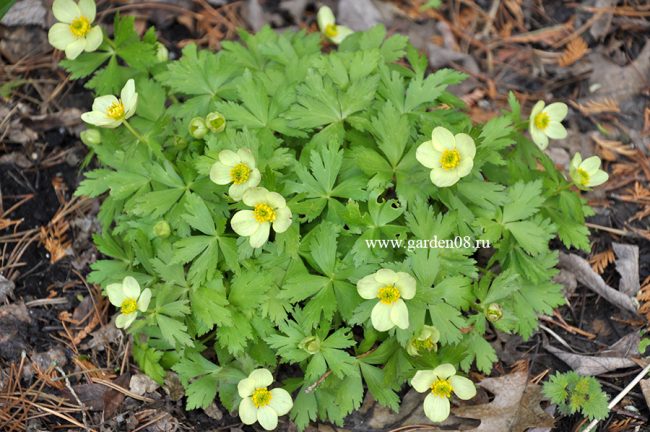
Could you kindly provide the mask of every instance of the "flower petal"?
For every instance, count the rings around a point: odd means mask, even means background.
[[[529,130],[531,137],[533,141],[541,150],[545,150],[548,146],[548,138],[543,132],[536,128],[537,127],[532,126]]]
[[[595,174],[592,175],[588,184],[589,187],[592,187],[600,185],[606,182],[609,178],[608,173],[602,170],[598,170]]]
[[[396,285],[400,292],[400,296],[405,299],[411,299],[415,296],[417,283],[415,278],[409,274],[404,272],[397,272],[398,279]]]
[[[281,388],[276,388],[270,391],[272,397],[269,406],[275,410],[278,416],[281,416],[286,414],[290,411],[293,406],[293,401],[290,394],[285,390]]]
[[[322,6],[319,10],[317,14],[317,20],[319,29],[323,32],[327,26],[331,24],[335,24],[335,17],[333,12],[331,8],[327,6]]]
[[[248,397],[244,397],[240,403],[238,411],[240,418],[243,424],[249,425],[254,424],[257,420],[257,412],[258,410],[253,403],[252,398]]]
[[[103,41],[103,34],[102,30],[100,26],[95,26],[90,30],[86,36],[86,44],[84,50],[87,52],[92,52],[96,50],[100,46]]]
[[[232,167],[236,165],[241,162],[241,158],[237,153],[231,150],[225,149],[219,153],[218,157],[221,163],[227,166]]]
[[[250,149],[246,148],[242,148],[237,151],[237,155],[239,156],[241,162],[247,165],[249,168],[254,169],[256,168],[256,162],[254,157]]]
[[[266,201],[269,205],[275,209],[278,209],[286,207],[286,200],[279,193],[275,192],[268,192],[267,196],[266,197]]]
[[[430,174],[430,178],[433,184],[438,187],[448,187],[454,185],[460,179],[459,175],[458,170],[447,171],[442,168],[438,168],[432,170]]]
[[[455,375],[456,371],[456,370],[453,365],[449,364],[450,363],[446,363],[440,365],[433,369],[433,374],[438,377],[442,379],[447,379],[450,377]]]
[[[265,244],[269,237],[271,224],[267,222],[258,225],[258,229],[249,237],[249,243],[251,247],[255,248],[259,248]]]
[[[430,390],[431,386],[436,378],[436,377],[431,370],[421,370],[416,372],[414,376],[411,380],[411,385],[417,392],[422,393]]]
[[[239,381],[237,387],[239,396],[242,398],[247,398],[252,395],[256,388],[255,382],[250,376],[246,378]]]
[[[450,403],[448,399],[429,394],[425,399],[423,406],[425,414],[432,422],[442,422],[449,416],[450,412]]]
[[[394,327],[395,325],[391,319],[391,312],[392,306],[378,302],[373,308],[371,314],[371,322],[374,328],[378,331],[387,331]]]
[[[538,114],[543,110],[545,106],[545,101],[541,100],[536,103],[532,109],[530,116],[530,120],[531,124],[533,123],[536,116]]]
[[[78,7],[82,16],[86,18],[91,22],[95,21],[96,11],[96,6],[94,0],[79,0]]]
[[[260,224],[257,221],[254,216],[254,212],[250,210],[241,210],[235,214],[231,220],[231,227],[238,235],[243,236],[249,236],[256,232]]]
[[[119,126],[122,122],[109,118],[105,113],[97,111],[91,111],[82,114],[81,119],[85,122],[96,126],[109,128],[113,128]]]
[[[371,274],[360,279],[357,283],[357,290],[360,296],[364,299],[370,299],[377,298],[378,290],[384,285],[377,281],[374,274]]]
[[[465,177],[466,176],[471,173],[471,172],[473,168],[473,159],[471,158],[462,158],[461,156],[461,161],[458,167],[457,166],[457,171],[459,178]]]
[[[416,158],[419,163],[428,168],[433,168],[438,166],[441,156],[441,152],[435,150],[431,141],[426,141],[418,146],[416,150]]]
[[[125,314],[119,314],[116,319],[115,322],[115,326],[118,328],[125,329],[129,327],[135,320],[137,316],[137,313],[133,312],[135,313]]]
[[[587,172],[587,173],[592,174],[594,173],[600,168],[601,162],[600,158],[597,156],[593,156],[586,158],[579,166],[579,168],[581,168]]]
[[[266,202],[267,196],[269,192],[266,188],[260,187],[255,187],[257,188],[252,188],[247,191],[244,195],[242,199],[245,204],[252,207],[259,203]]]
[[[67,58],[72,60],[78,57],[85,48],[86,44],[86,41],[83,37],[67,45],[64,50]]]
[[[137,94],[135,90],[135,84],[133,79],[129,79],[124,86],[121,91],[120,96],[121,102],[123,103],[125,112],[125,118],[130,117],[135,111],[137,103]]]
[[[52,6],[52,11],[55,18],[60,22],[69,24],[75,19],[81,16],[81,12],[78,6],[74,1],[70,0],[55,0]]]
[[[106,288],[106,292],[109,298],[110,303],[116,307],[120,307],[126,298],[126,296],[123,291],[121,283],[115,283],[109,284]]]
[[[224,185],[228,184],[232,181],[230,175],[231,167],[225,165],[219,161],[216,161],[212,166],[210,172],[210,179],[215,183],[220,185]]]
[[[580,153],[578,151],[573,157],[570,164],[570,168],[574,170],[577,170],[582,162],[582,158]]]
[[[340,25],[337,25],[337,35],[329,39],[334,43],[338,45],[343,42],[347,37],[353,33],[354,33],[354,31],[348,27]]]
[[[557,102],[549,105],[543,110],[548,114],[551,121],[560,122],[566,117],[568,113],[568,109],[567,105],[561,102]]]
[[[452,386],[453,390],[457,397],[463,400],[467,400],[473,398],[476,394],[476,388],[473,382],[469,379],[465,377],[455,375],[448,378]]]
[[[474,140],[467,134],[463,133],[455,134],[456,147],[460,154],[461,160],[466,159],[474,159],[476,152],[476,148]]]
[[[391,285],[397,283],[399,279],[399,277],[397,273],[390,269],[379,269],[374,275],[375,280],[379,283],[383,285]]]
[[[68,45],[72,43],[76,40],[75,36],[71,33],[70,28],[68,24],[60,23],[55,23],[50,29],[48,33],[48,40],[51,45],[56,48],[60,50],[64,50]]]
[[[106,95],[104,96],[100,96],[94,99],[92,107],[92,110],[97,112],[106,113],[109,107],[115,103],[119,103],[117,97],[110,95]]]
[[[229,186],[228,194],[233,200],[237,201],[241,201],[243,195],[246,191],[250,189],[250,187],[246,183],[242,184],[234,184],[234,183]]]
[[[276,210],[276,218],[273,224],[273,229],[276,233],[280,233],[284,232],[291,226],[292,222],[292,215],[291,210],[287,207],[283,207]]]
[[[140,295],[141,289],[139,284],[136,279],[131,276],[126,276],[122,283],[122,288],[125,295],[129,298],[137,299]]]
[[[268,431],[273,430],[277,427],[278,421],[278,415],[272,407],[268,406],[258,408],[257,413],[257,419],[259,423],[264,429]]]
[[[150,303],[152,292],[149,288],[145,288],[142,292],[137,302],[138,309],[142,312],[146,312]]]
[[[564,126],[559,122],[555,121],[551,121],[548,125],[544,132],[549,138],[554,139],[563,139],[567,137],[567,132]]]
[[[400,298],[393,304],[390,312],[391,316],[391,320],[395,325],[401,329],[407,329],[409,326],[409,318],[408,309],[404,301]]]
[[[454,136],[448,129],[439,126],[434,128],[432,132],[432,138],[431,142],[435,150],[442,152],[447,149],[454,149],[456,145]]]

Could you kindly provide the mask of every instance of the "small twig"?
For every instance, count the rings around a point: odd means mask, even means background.
[[[639,382],[646,375],[650,372],[650,363],[617,395],[608,405],[608,409],[610,410],[620,402]],[[599,419],[594,419],[586,428],[583,432],[588,432],[592,431],[599,421]]]
[[[55,368],[62,376],[64,380],[66,387],[72,394],[79,405],[81,409],[82,417],[83,422],[86,427],[86,429],[90,429],[88,425],[87,419],[86,408],[84,404],[79,397],[73,388],[66,373],[59,366],[55,366]]]

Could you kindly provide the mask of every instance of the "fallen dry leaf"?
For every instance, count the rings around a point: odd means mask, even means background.
[[[630,296],[636,296],[640,288],[639,271],[639,247],[635,245],[613,243],[613,248],[617,258],[615,262],[617,272],[620,274],[621,278],[619,284],[619,290],[624,293]]]
[[[551,428],[554,423],[553,417],[544,411],[540,405],[544,397],[541,390],[541,386],[527,382],[527,372],[518,372],[496,378],[487,378],[478,384],[495,395],[494,400],[490,403],[472,406],[463,406],[455,409],[455,415],[480,420],[481,424],[470,432],[491,432],[498,431],[523,432],[532,427]]]
[[[614,370],[636,366],[636,363],[629,358],[617,356],[609,356],[605,357],[599,356],[592,356],[570,353],[546,344],[545,349],[560,359],[572,368],[576,372],[582,375],[600,375]]]

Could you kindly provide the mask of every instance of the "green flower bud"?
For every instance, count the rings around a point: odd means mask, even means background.
[[[310,354],[315,354],[319,352],[320,348],[321,342],[319,338],[315,336],[308,336],[301,341],[298,346],[301,349]]]
[[[189,132],[191,136],[197,139],[201,139],[207,134],[208,130],[205,123],[204,119],[200,117],[195,117],[190,121],[189,126]]]
[[[217,112],[211,112],[205,117],[205,122],[209,130],[216,133],[221,132],[225,129],[226,123],[226,119],[221,113]]]
[[[412,356],[416,356],[420,355],[421,351],[437,351],[437,344],[440,338],[440,333],[436,327],[425,325],[418,335],[412,338],[409,342],[406,348],[408,354]]]
[[[155,224],[153,228],[153,231],[156,236],[160,238],[168,238],[171,233],[171,229],[169,223],[164,220],[161,220]]]
[[[489,305],[485,311],[485,315],[487,319],[491,322],[496,322],[500,320],[503,316],[503,310],[501,306],[497,303],[493,303]]]
[[[101,133],[96,129],[88,129],[80,132],[80,138],[83,143],[89,146],[92,146],[101,144]]]
[[[159,62],[164,62],[168,60],[169,58],[169,54],[168,50],[165,45],[157,41],[156,46],[156,57]]]
[[[173,139],[173,144],[176,149],[181,150],[185,149],[188,145],[188,141],[185,139],[179,136],[175,136]]]

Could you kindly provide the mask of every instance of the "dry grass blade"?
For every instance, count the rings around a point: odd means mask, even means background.
[[[607,113],[620,113],[620,108],[618,102],[611,98],[605,98],[597,100],[590,100],[583,104],[571,101],[570,103],[582,113],[582,114],[587,116],[596,114]]]
[[[566,47],[564,51],[558,61],[559,66],[566,67],[573,64],[585,56],[589,51],[588,45],[582,37],[577,37],[569,42]]]

